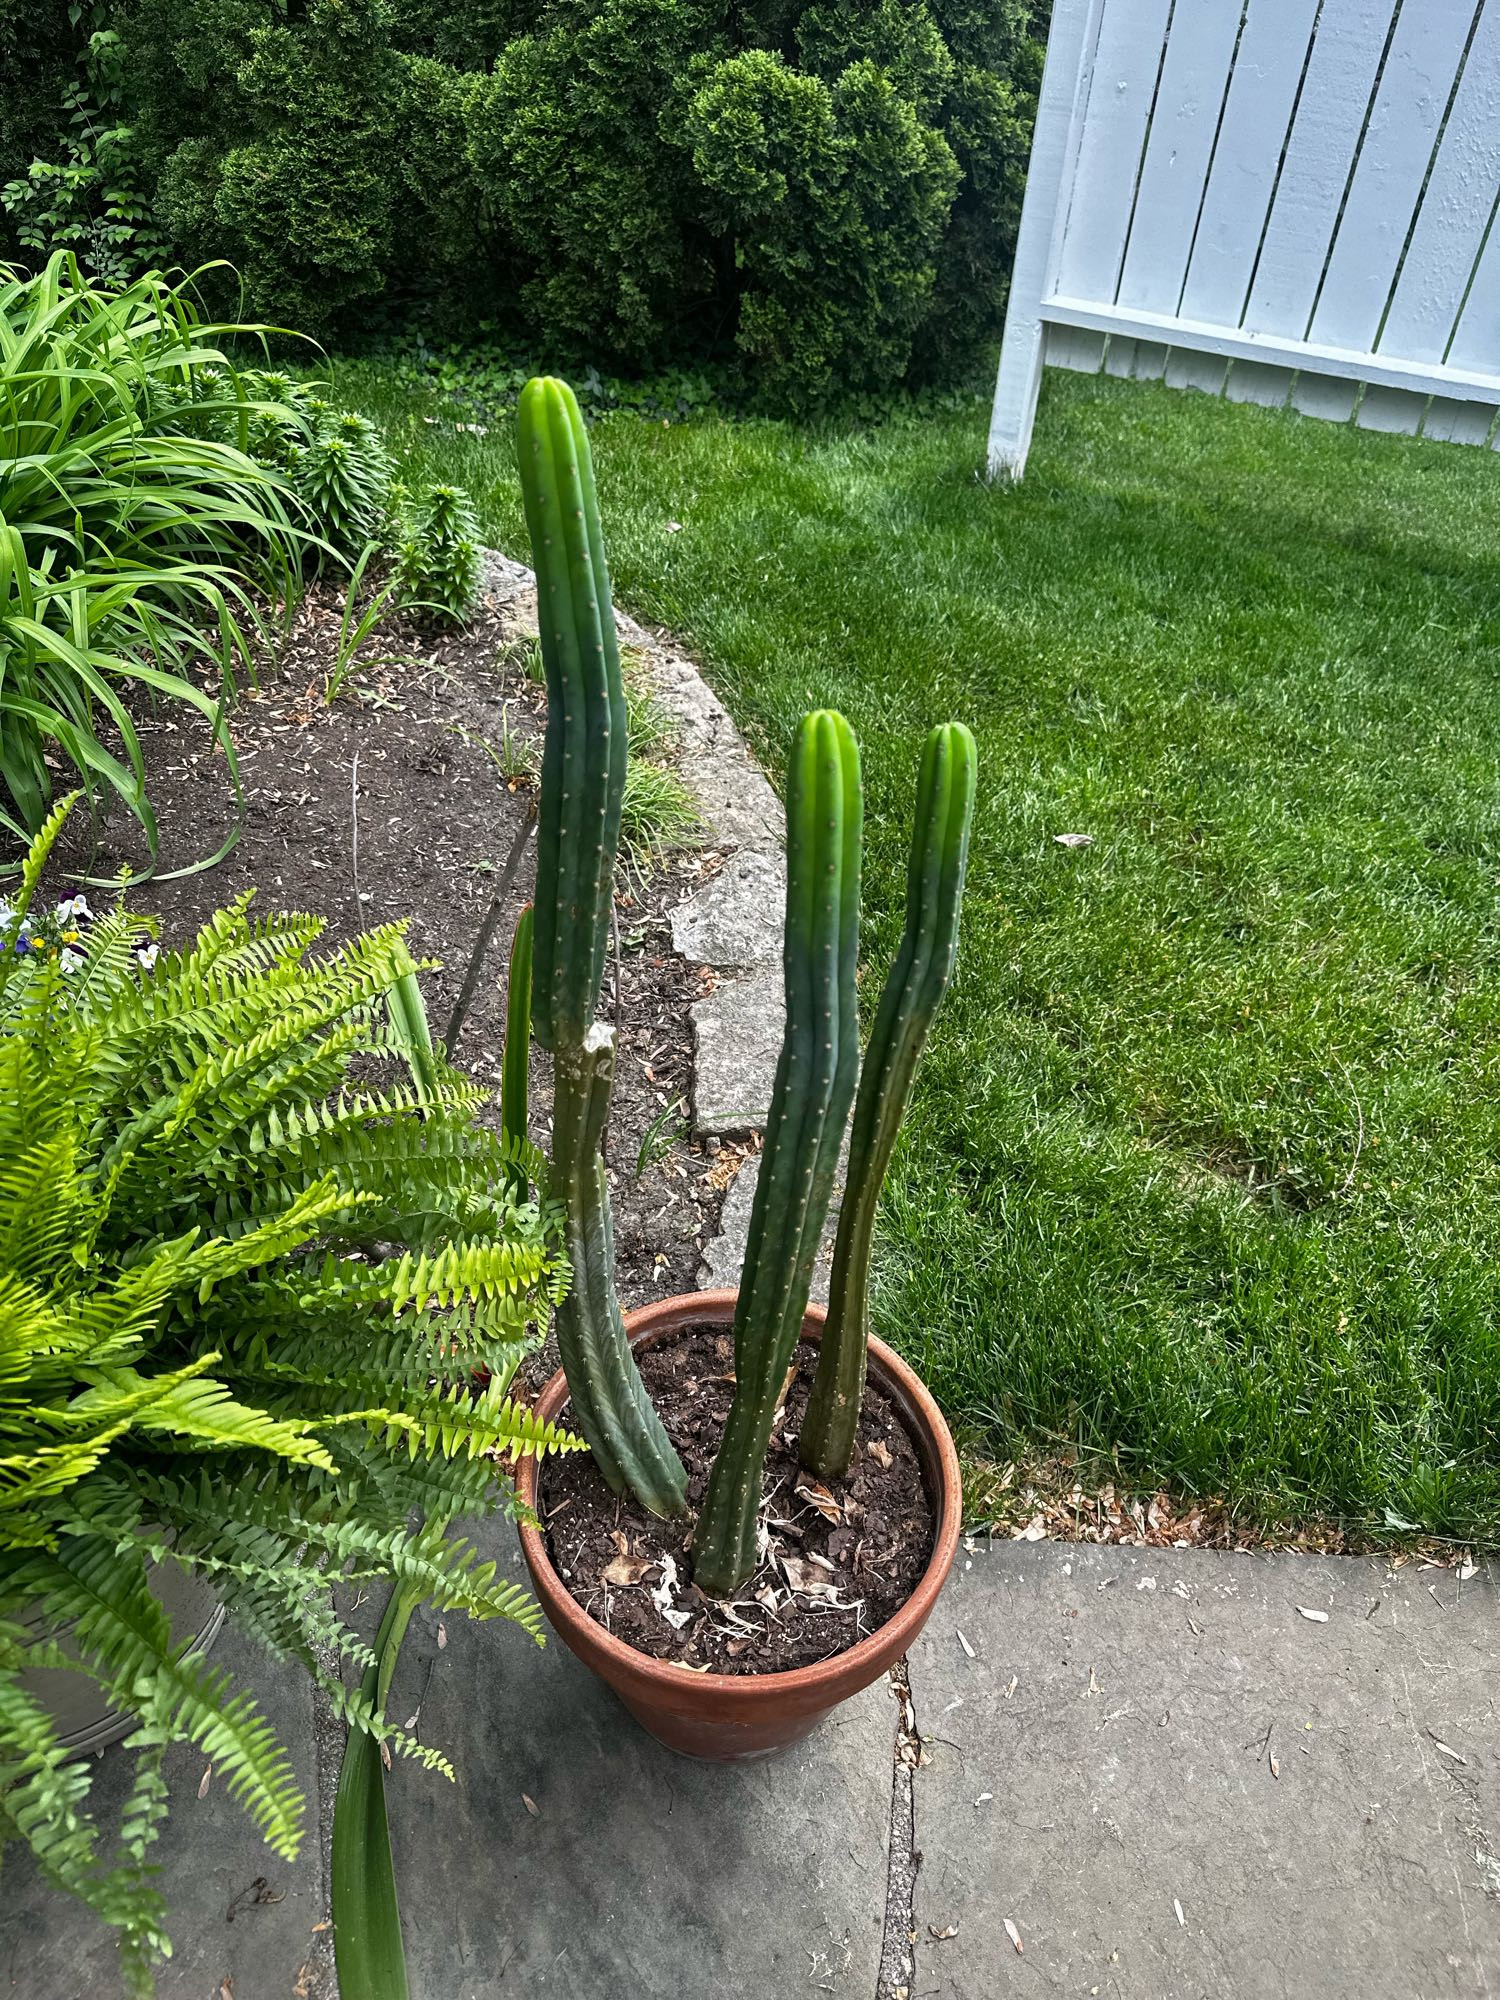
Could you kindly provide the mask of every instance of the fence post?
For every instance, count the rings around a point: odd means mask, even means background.
[[[1063,221],[1064,192],[1077,151],[1077,123],[1082,103],[1086,51],[1092,48],[1101,0],[1055,0],[1036,120],[988,442],[987,469],[992,478],[1019,480],[1028,456],[1044,361],[1045,331],[1039,307],[1047,292]]]

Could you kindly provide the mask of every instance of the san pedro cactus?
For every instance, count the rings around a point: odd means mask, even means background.
[[[933,729],[925,745],[918,786],[904,933],[880,1000],[865,1056],[853,1120],[847,1179],[835,1246],[828,1313],[813,1387],[799,1437],[802,1461],[824,1479],[845,1477],[851,1464],[866,1373],[868,1337],[868,1284],[872,1239],[879,1194],[910,1094],[919,1058],[954,965],[975,792],[976,747],[966,726],[952,723]]]
[[[539,637],[547,683],[548,709],[541,778],[535,911],[533,1012],[536,1037],[547,1050],[581,1040],[594,1019],[608,947],[613,880],[627,761],[626,710],[605,554],[586,431],[574,395],[564,382],[536,377],[523,388],[519,403],[519,458],[524,505],[538,586]]]
[[[764,1461],[783,1384],[800,1332],[858,1070],[857,962],[863,797],[857,747],[847,721],[829,710],[804,716],[795,740],[787,784],[788,874],[784,955],[787,1016],[752,1214],[735,1321],[735,1393],[694,1536],[693,1581],[712,1594],[731,1594],[753,1571]]]
[[[502,1065],[501,1124],[503,1137],[515,1150],[507,1169],[507,1183],[519,1202],[526,1199],[529,1179],[521,1155],[529,1134],[529,1069],[534,907],[528,903],[521,911],[515,928],[509,965],[506,1010],[506,1026]]]
[[[600,1149],[614,1064],[612,1036],[593,1025],[607,952],[627,750],[625,705],[606,561],[586,432],[573,393],[561,381],[541,377],[526,384],[519,403],[519,455],[522,490],[538,585],[539,638],[547,680],[548,716],[542,764],[531,1005],[537,1039],[554,1057],[552,1194],[563,1204],[574,1283],[557,1312],[556,1328],[576,1421],[612,1491],[627,1491],[657,1515],[680,1514],[686,1505],[686,1474],[644,1389],[627,1341],[614,1291],[609,1196]]]

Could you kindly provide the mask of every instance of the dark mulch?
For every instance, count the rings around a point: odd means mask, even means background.
[[[889,1402],[872,1384],[865,1394],[852,1476],[835,1491],[803,1471],[797,1456],[797,1433],[815,1365],[815,1349],[804,1342],[798,1349],[798,1371],[773,1432],[762,1517],[768,1534],[755,1576],[730,1600],[709,1599],[690,1582],[690,1525],[661,1521],[610,1493],[587,1454],[549,1460],[541,1471],[540,1504],[552,1560],[580,1606],[615,1636],[652,1657],[726,1674],[767,1673],[810,1665],[841,1652],[881,1627],[911,1595],[931,1556],[935,1525],[913,1443]],[[689,1473],[690,1510],[700,1504],[733,1392],[733,1342],[723,1327],[704,1325],[650,1348],[641,1358],[643,1378]]]
[[[396,622],[370,647],[380,662],[362,668],[331,704],[324,693],[337,659],[342,598],[333,588],[312,587],[278,656],[236,705],[230,719],[245,791],[242,810],[206,723],[178,706],[137,715],[160,832],[162,874],[131,890],[134,906],[161,915],[165,945],[185,941],[206,917],[252,887],[260,906],[322,914],[330,945],[378,924],[406,918],[414,955],[443,961],[423,982],[434,1034],[442,1037],[501,869],[531,806],[545,720],[545,696],[523,670],[528,644],[493,603],[462,633],[439,636]],[[614,1185],[620,1292],[627,1305],[693,1288],[703,1243],[714,1235],[729,1163],[686,1142],[691,1046],[688,1012],[700,974],[672,955],[666,913],[697,883],[698,857],[679,854],[642,876],[622,868],[617,900],[621,948],[618,1010],[607,970],[602,1011],[619,1022],[621,1048],[607,1152]],[[506,963],[515,919],[533,886],[532,848],[507,900],[456,1054],[461,1065],[498,1094],[504,1029]],[[77,809],[51,870],[60,894],[66,872],[113,878],[123,863],[143,873],[149,857],[138,827],[116,807],[98,829]],[[551,1079],[540,1055],[533,1065],[533,1132],[545,1142]],[[198,874],[167,877],[217,850],[243,811],[241,838],[223,862]],[[643,1160],[642,1142],[665,1114]]]

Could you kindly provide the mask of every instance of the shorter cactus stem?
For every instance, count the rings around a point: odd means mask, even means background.
[[[506,1183],[518,1202],[525,1202],[530,1185],[522,1156],[529,1133],[529,1089],[533,919],[533,906],[527,903],[517,919],[510,958],[506,1005],[506,1026],[502,1062],[501,1122],[503,1139],[513,1152],[506,1168]]]
[[[572,1285],[556,1311],[556,1332],[577,1426],[588,1441],[600,1471],[614,1493],[632,1492],[652,1512],[663,1517],[682,1513],[686,1506],[686,1473],[647,1394],[630,1349],[613,1285],[613,1229],[601,1142],[608,1115],[615,1056],[614,1030],[596,1023],[579,1043],[560,1044],[556,1051],[552,1193],[565,1212],[565,1246],[572,1268]]]
[[[694,1535],[694,1580],[704,1591],[723,1596],[738,1589],[755,1567],[764,1462],[781,1390],[801,1329],[857,1073],[858,1031],[856,983],[862,807],[858,752],[847,722],[824,710],[803,718],[794,744],[788,782],[788,872],[784,955],[787,1016],[753,1206],[735,1321],[735,1392]]]
[[[919,1058],[954,965],[975,788],[976,753],[973,737],[961,723],[934,728],[924,747],[909,868],[906,927],[878,1007],[865,1057],[852,1126],[848,1175],[835,1246],[828,1310],[814,1383],[799,1438],[802,1462],[825,1480],[847,1477],[852,1461],[867,1370],[869,1270],[879,1195],[909,1099]]]

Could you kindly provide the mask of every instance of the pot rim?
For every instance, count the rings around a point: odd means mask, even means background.
[[[823,1692],[831,1681],[854,1680],[867,1665],[873,1679],[919,1635],[952,1568],[962,1530],[961,1474],[956,1450],[943,1414],[918,1375],[896,1352],[872,1334],[868,1344],[871,1371],[889,1378],[908,1408],[898,1414],[915,1418],[927,1433],[937,1465],[937,1491],[928,1493],[935,1517],[933,1546],[927,1564],[909,1596],[889,1619],[853,1646],[811,1665],[792,1669],[736,1675],[696,1672],[640,1651],[615,1636],[583,1610],[550,1560],[544,1530],[518,1523],[533,1582],[547,1601],[548,1616],[568,1629],[562,1634],[576,1653],[580,1646],[629,1674],[642,1675],[685,1696],[697,1688],[721,1701],[749,1704],[764,1700],[768,1689],[790,1698]],[[733,1288],[677,1295],[631,1310],[623,1316],[631,1339],[692,1320],[731,1320],[739,1292]],[[556,1420],[569,1393],[564,1372],[557,1371],[537,1398],[536,1411]],[[517,1468],[517,1488],[523,1503],[535,1513],[540,1460],[529,1454]],[[824,1306],[810,1302],[798,1338],[819,1338],[825,1317]],[[892,1636],[902,1627],[901,1643],[892,1651]]]

